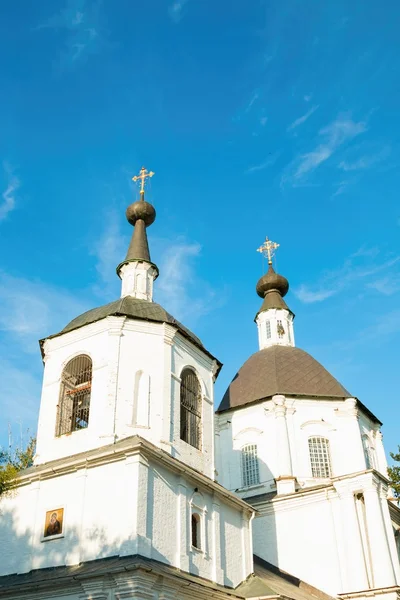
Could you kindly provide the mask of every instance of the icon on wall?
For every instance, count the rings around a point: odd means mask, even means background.
[[[58,535],[63,532],[63,521],[64,509],[62,508],[51,510],[46,512],[46,515],[44,531],[44,538],[48,537]]]

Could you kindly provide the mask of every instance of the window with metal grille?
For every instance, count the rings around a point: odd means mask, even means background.
[[[241,451],[242,469],[242,479],[243,487],[246,487],[258,484],[259,482],[259,469],[257,453],[257,445],[250,444],[243,447]]]
[[[312,472],[312,476],[318,478],[331,478],[331,466],[330,453],[329,440],[322,437],[311,437],[308,441],[311,466]]]
[[[201,521],[200,516],[196,513],[192,513],[191,518],[191,546],[197,549],[201,549],[201,533],[200,529],[201,525]]]
[[[56,434],[58,436],[76,431],[88,427],[92,379],[92,362],[89,356],[85,355],[80,355],[69,361],[62,372],[60,394],[57,417]]]
[[[271,325],[269,320],[267,321],[266,322],[266,335],[267,339],[270,339],[271,337]]]
[[[200,382],[192,369],[184,369],[181,376],[180,397],[180,438],[197,449],[201,449],[202,437],[202,398]]]

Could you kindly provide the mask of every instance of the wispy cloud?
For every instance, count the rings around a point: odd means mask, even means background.
[[[93,288],[94,293],[100,297],[114,299],[119,296],[120,290],[119,280],[115,271],[119,263],[121,263],[125,256],[129,245],[129,234],[132,233],[127,225],[126,231],[122,231],[119,215],[116,210],[109,210],[104,216],[105,228],[93,245],[91,253],[96,259],[96,270],[98,275],[98,279]]]
[[[282,177],[281,182],[282,186],[289,182],[294,186],[304,179],[322,164],[330,158],[342,145],[359,135],[367,131],[367,123],[363,121],[358,122],[354,121],[348,114],[340,114],[333,122],[319,131],[317,143],[313,150],[297,157],[288,165]]]
[[[179,23],[183,17],[184,8],[188,1],[189,0],[175,0],[170,6],[168,10],[170,17],[174,23]]]
[[[312,286],[303,284],[295,291],[296,296],[304,303],[313,303],[320,302],[335,295],[358,282],[358,285],[364,288],[373,288],[378,292],[387,294],[389,288],[385,288],[384,281],[398,281],[400,277],[398,272],[400,265],[400,256],[386,258],[379,260],[380,253],[378,249],[371,249],[361,248],[348,257],[340,268],[330,271],[325,272],[317,283]],[[371,284],[370,278],[380,273],[384,276]],[[398,290],[392,287],[391,294]]]
[[[319,105],[314,105],[309,111],[302,116],[298,118],[294,121],[287,127],[287,131],[291,131],[301,125],[308,120],[311,115],[319,108]]]
[[[306,94],[308,95],[304,95],[304,100],[305,102],[309,102],[312,98],[312,94]]]
[[[11,167],[8,163],[4,163],[3,167],[7,182],[6,183],[6,187],[2,194],[2,201],[0,204],[0,221],[4,220],[10,212],[15,209],[16,201],[15,193],[19,189],[20,185],[20,180],[16,176],[13,171]]]
[[[266,160],[259,164],[249,167],[245,172],[245,174],[250,174],[259,171],[263,170],[275,164],[275,163],[281,154],[281,152],[277,152],[273,154],[271,153]]]
[[[14,335],[24,339],[24,350],[30,351],[33,343],[36,349],[37,339],[56,332],[56,330],[65,326],[70,319],[88,309],[88,300],[83,300],[81,295],[74,296],[66,290],[40,281],[33,281],[28,279],[14,277],[0,271],[0,332]]]
[[[264,116],[260,118],[260,124],[264,127],[266,124],[268,120],[268,117]]]
[[[339,168],[346,172],[351,171],[362,170],[367,169],[381,162],[389,157],[391,150],[390,146],[385,146],[381,151],[373,155],[366,155],[352,161],[344,160],[339,163]]]
[[[68,0],[66,8],[52,16],[35,28],[38,30],[48,29],[57,31],[62,30],[65,32],[64,45],[62,52],[62,63],[71,65],[89,55],[98,51],[101,39],[99,18],[100,12],[100,1],[94,2],[89,2],[86,0]]]
[[[334,198],[343,194],[347,191],[350,183],[348,180],[343,180],[343,181],[338,182],[336,191],[332,194],[331,198]]]
[[[255,90],[252,95],[249,102],[246,107],[245,109],[245,113],[248,113],[251,109],[256,101],[257,101],[259,97],[259,93],[258,90]]]
[[[159,266],[160,274],[155,290],[156,301],[161,303],[166,309],[179,319],[193,325],[197,320],[223,303],[223,295],[212,288],[209,283],[203,280],[198,276],[195,261],[200,258],[201,250],[200,244],[183,240],[174,242],[163,242],[164,248]],[[200,295],[198,289],[202,290]]]

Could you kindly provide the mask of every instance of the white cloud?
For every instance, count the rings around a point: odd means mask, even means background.
[[[69,320],[91,307],[88,300],[82,300],[82,294],[73,295],[65,289],[59,288],[40,281],[34,281],[23,278],[19,278],[0,272],[0,332],[18,337],[22,342],[21,349],[30,352],[37,348],[37,339],[55,333],[66,325]]]
[[[367,130],[367,124],[364,122],[354,122],[348,115],[340,114],[337,119],[319,131],[319,137],[324,139],[318,143],[313,150],[296,158],[288,167],[287,171],[282,178],[282,184],[287,182],[301,179],[313,171],[320,165],[331,157],[344,143],[349,141]]]
[[[309,119],[309,118],[319,107],[319,105],[314,105],[309,111],[302,116],[298,118],[294,121],[287,127],[287,131],[290,131],[296,128],[302,124]]]
[[[175,0],[170,6],[168,10],[170,17],[175,23],[179,23],[181,20],[183,16],[183,10],[188,1],[189,0]]]
[[[367,156],[363,156],[357,159],[352,161],[344,160],[339,163],[339,168],[345,171],[353,171],[367,169],[384,160],[390,155],[391,150],[389,146],[385,146],[379,153],[373,155]]]
[[[392,280],[396,280],[400,277],[397,273],[400,262],[400,256],[393,257],[379,261],[379,252],[376,248],[372,249],[366,249],[363,247],[358,250],[347,258],[341,267],[335,270],[325,272],[314,286],[303,284],[294,292],[301,302],[308,303],[320,302],[337,294],[343,290],[354,285],[357,280],[359,286],[366,288],[374,287],[378,292],[387,293],[387,288],[382,285],[372,285],[370,279],[373,276],[379,273],[385,273],[384,277]]]
[[[197,274],[194,261],[200,257],[201,249],[201,244],[179,240],[175,242],[163,242],[162,259],[159,264],[160,274],[155,286],[155,299],[177,318],[192,325],[200,317],[210,312],[223,302],[223,295],[213,290],[208,282],[201,279]],[[158,240],[159,245],[162,240]]]
[[[274,164],[279,157],[281,153],[282,152],[277,152],[273,154],[271,153],[266,160],[259,164],[250,167],[244,172],[247,174],[253,173],[258,171],[263,170]]]
[[[91,53],[97,52],[100,41],[100,28],[99,23],[100,1],[87,2],[87,0],[69,0],[65,9],[50,17],[43,23],[36,27],[36,30],[50,29],[57,30],[64,30],[65,34],[64,42],[64,47],[62,53],[62,63],[71,65]]]
[[[8,163],[4,163],[3,166],[4,170],[7,180],[6,187],[2,194],[2,201],[0,204],[0,221],[4,220],[10,212],[15,209],[16,200],[15,193],[20,187],[20,182],[13,172],[13,170]]]
[[[304,96],[304,100],[305,102],[309,102],[312,98],[312,94],[309,94]]]

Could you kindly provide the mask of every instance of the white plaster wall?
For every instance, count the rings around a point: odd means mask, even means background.
[[[128,319],[124,317],[109,317],[98,322],[45,341],[45,366],[38,428],[36,464],[42,463],[99,447],[136,434],[140,435],[210,477],[214,478],[213,392],[214,360],[180,335],[175,328],[168,325]],[[92,358],[93,372],[89,422],[87,429],[56,437],[55,432],[62,370],[69,360],[80,354],[87,354]],[[180,374],[185,366],[191,366],[197,374],[203,391],[202,449],[198,450],[180,440]],[[135,382],[139,372],[148,378],[148,423],[135,421]]]
[[[216,438],[218,446],[217,467],[219,482],[229,489],[245,495],[267,492],[274,488],[274,478],[280,477],[278,458],[282,441],[277,434],[277,428],[273,401],[269,400],[235,410],[217,414],[217,433]],[[355,399],[339,400],[291,399],[285,398],[286,418],[292,472],[302,488],[325,482],[312,477],[309,455],[308,438],[315,436],[321,436],[327,438],[330,444],[332,475],[339,476],[366,470],[360,425],[365,422],[365,415],[357,408]],[[260,486],[250,490],[242,490],[242,481],[240,449],[246,444],[257,444],[260,474]],[[377,424],[369,423],[369,431],[376,445],[379,470],[385,475],[386,471],[379,466],[384,460],[383,446]]]
[[[225,497],[203,486],[193,475],[184,477],[155,461],[150,461],[138,453],[114,459],[112,452],[103,465],[72,469],[69,473],[30,483],[19,488],[13,497],[2,499],[0,505],[0,575],[27,572],[32,569],[75,564],[107,556],[140,554],[163,562],[221,584],[236,586],[252,572],[251,541],[248,534],[250,511],[243,512],[243,508],[230,503]],[[195,493],[203,498],[202,516],[204,527],[204,537],[201,551],[191,548],[190,525],[192,497]],[[64,508],[63,538],[44,541],[42,536],[46,511]]]
[[[334,596],[341,590],[338,550],[331,506],[324,496],[320,496],[312,500],[277,502],[262,509],[260,504],[261,516],[254,518],[253,527],[254,553],[269,562],[278,566],[283,570]]]

